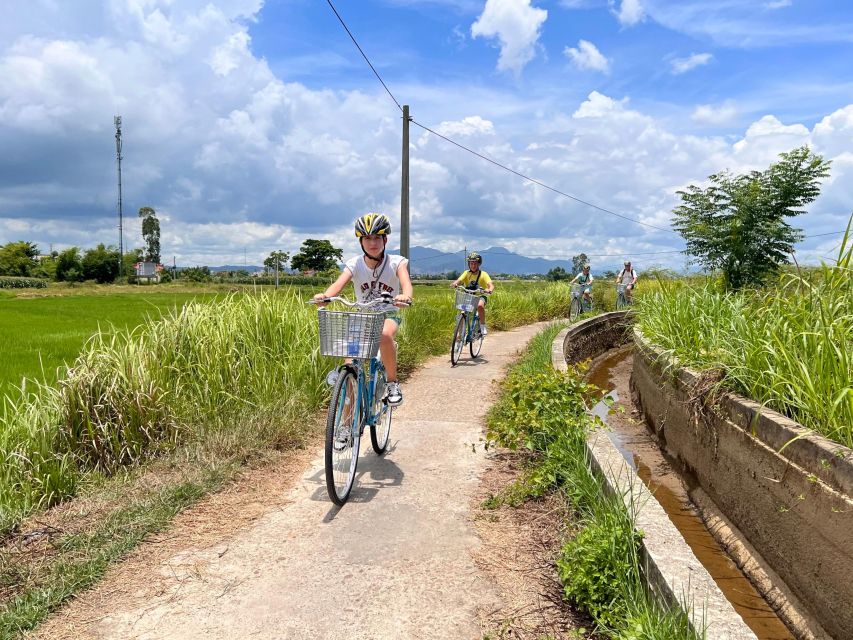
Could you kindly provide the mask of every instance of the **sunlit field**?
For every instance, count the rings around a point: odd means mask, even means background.
[[[15,378],[49,369],[37,363],[50,353],[52,370],[65,361],[71,368],[60,368],[53,384],[28,384],[26,396],[7,400],[0,415],[0,531],[6,530],[27,514],[75,494],[83,482],[142,461],[186,442],[203,440],[208,434],[225,429],[251,429],[258,425],[281,425],[282,431],[303,428],[304,418],[321,407],[329,392],[322,380],[335,361],[319,356],[316,309],[304,303],[317,288],[290,287],[277,290],[246,290],[210,300],[216,293],[164,295],[155,301],[147,294],[34,300],[4,300],[0,305],[9,305],[4,326],[9,339],[32,345]],[[428,356],[448,352],[454,317],[453,292],[445,286],[417,286],[414,307],[405,311],[399,339],[401,369],[407,372]],[[569,300],[565,284],[501,283],[489,306],[489,325],[496,330],[565,315]],[[78,329],[82,317],[88,323],[88,330]],[[100,321],[102,331],[88,338]],[[105,327],[110,319],[116,329]]]

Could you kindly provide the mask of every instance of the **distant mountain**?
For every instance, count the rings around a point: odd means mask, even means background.
[[[483,257],[483,269],[490,273],[523,274],[544,274],[553,268],[559,266],[571,272],[572,266],[571,260],[552,260],[541,258],[530,258],[510,251],[502,247],[492,247],[487,249],[478,251]],[[463,271],[466,267],[464,250],[450,254],[426,247],[415,246],[411,248],[410,272],[414,274],[438,274],[454,270]]]
[[[250,273],[258,272],[264,270],[264,266],[244,265],[225,265],[221,266],[208,267],[211,272],[234,271],[244,270]]]

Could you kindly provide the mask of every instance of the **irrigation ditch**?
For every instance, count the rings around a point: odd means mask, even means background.
[[[605,426],[592,432],[587,442],[591,465],[605,478],[608,490],[619,493],[635,517],[635,525],[643,534],[641,554],[648,587],[664,602],[684,607],[697,630],[704,629],[707,639],[840,639],[853,637],[853,456],[851,450],[815,435],[796,423],[749,400],[721,391],[716,378],[680,367],[635,330],[630,312],[613,312],[587,319],[562,330],[552,345],[552,364],[559,369],[590,359],[587,379],[608,394],[593,410]]]

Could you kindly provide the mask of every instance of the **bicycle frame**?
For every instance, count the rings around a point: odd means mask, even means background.
[[[362,435],[364,426],[373,423],[379,416],[373,414],[375,386],[373,383],[380,370],[385,370],[380,358],[370,358],[368,365],[366,359],[353,359],[351,363],[342,365],[341,368],[351,367],[355,369],[356,383],[356,396],[354,409],[357,420],[353,420],[353,430],[358,429],[358,435],[354,432],[353,436]]]

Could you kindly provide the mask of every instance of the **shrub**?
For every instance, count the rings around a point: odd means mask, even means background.
[[[43,279],[37,278],[6,276],[0,276],[0,288],[12,289],[29,288],[47,288],[47,281]]]

